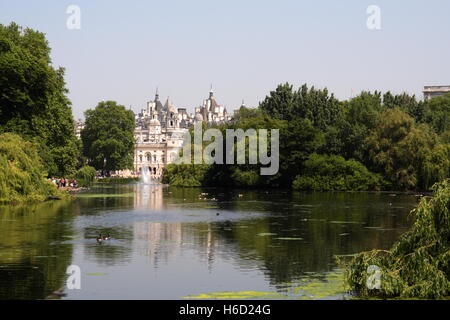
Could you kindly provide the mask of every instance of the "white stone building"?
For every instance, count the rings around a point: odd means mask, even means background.
[[[203,104],[195,109],[195,117],[194,122],[196,123],[202,121],[204,121],[211,125],[216,124],[222,124],[228,122],[233,118],[228,113],[225,107],[218,104],[214,97],[214,93],[212,87],[209,94],[209,98],[203,101]]]
[[[218,104],[214,98],[212,88],[208,99],[204,100],[203,105],[195,109],[195,114],[188,114],[185,108],[176,108],[168,97],[164,105],[160,102],[158,91],[156,92],[155,99],[147,103],[147,108],[142,110],[136,117],[136,126],[135,133],[136,145],[134,159],[134,171],[139,176],[144,166],[148,167],[153,179],[157,179],[161,178],[165,166],[173,162],[178,154],[182,149],[184,135],[192,125],[204,121],[211,125],[224,123],[233,119],[227,112],[226,108]]]
[[[423,92],[425,101],[426,100],[428,100],[432,98],[444,95],[450,93],[450,86],[425,86]]]
[[[134,172],[139,175],[144,165],[148,167],[153,179],[159,179],[162,175],[163,169],[167,164],[172,163],[182,148],[184,135],[192,121],[193,115],[189,116],[185,109],[177,109],[168,98],[164,105],[160,102],[158,93],[156,93],[155,100],[147,103],[147,108],[142,110],[136,117],[136,124],[135,135],[136,145],[134,159]]]

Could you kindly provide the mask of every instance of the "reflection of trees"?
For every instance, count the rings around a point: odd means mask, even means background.
[[[219,222],[209,225],[213,229],[212,238],[217,238],[215,242],[222,240],[228,248],[224,250],[220,250],[220,254],[233,255],[242,267],[261,262],[273,283],[289,282],[309,272],[327,272],[335,267],[334,255],[351,254],[374,248],[388,248],[408,226],[405,213],[410,211],[414,204],[413,199],[406,197],[390,197],[385,194],[347,193],[278,193],[262,191],[256,192],[245,191],[243,197],[239,198],[239,191],[218,189],[181,189],[171,188],[172,196],[176,198],[183,197],[197,202],[201,193],[208,193],[207,197],[219,199],[215,206],[220,210],[227,210],[257,212],[267,212],[266,216],[259,219]],[[278,237],[289,238],[302,238],[305,240],[279,240]],[[270,236],[257,236],[269,233],[277,234]],[[379,229],[371,229],[366,227],[379,227]]]
[[[66,268],[70,265],[72,256],[72,244],[56,244],[68,239],[66,237],[74,234],[70,224],[64,223],[69,219],[70,207],[67,202],[61,201],[15,207],[11,206],[0,207],[0,299],[42,299],[65,284]],[[50,244],[49,239],[56,242]]]

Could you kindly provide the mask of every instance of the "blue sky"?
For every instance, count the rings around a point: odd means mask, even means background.
[[[94,107],[100,100],[115,100],[138,111],[152,98],[158,85],[161,99],[169,97],[177,107],[186,107],[191,111],[207,97],[212,82],[217,100],[231,110],[239,106],[243,98],[248,106],[255,106],[280,83],[288,81],[296,86],[306,83],[322,88],[326,87],[340,99],[347,99],[362,90],[390,90],[396,93],[407,92],[422,97],[421,91],[424,85],[450,84],[450,18],[450,0],[412,1],[318,0],[314,1],[286,0],[240,0],[214,1],[196,0],[134,1],[88,0],[55,1],[1,0],[0,5],[0,23],[8,24],[12,21],[46,33],[51,46],[54,65],[66,67],[66,78],[75,117],[80,118],[86,109]],[[69,30],[66,26],[67,17],[66,10],[71,3],[81,8],[81,30]],[[366,25],[368,15],[365,11],[369,5],[378,5],[381,10],[381,30],[369,30]]]

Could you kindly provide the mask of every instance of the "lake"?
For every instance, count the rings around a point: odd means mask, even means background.
[[[129,185],[96,186],[80,194],[73,201],[56,201],[24,206],[0,206],[0,299],[43,299],[53,292],[65,286],[67,268],[71,265],[79,266],[81,273],[81,289],[67,290],[65,299],[281,299],[343,299],[350,296],[343,284],[343,274],[336,264],[334,255],[350,255],[372,249],[388,249],[412,224],[412,217],[408,214],[417,204],[416,197],[407,194],[370,193],[304,193],[270,190],[189,189],[135,184]],[[110,234],[111,240],[98,243],[96,239],[99,234]]]

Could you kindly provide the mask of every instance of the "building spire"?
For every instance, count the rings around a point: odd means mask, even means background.
[[[159,90],[158,85],[156,88],[155,101],[158,101],[159,99]]]
[[[210,98],[212,98],[214,93],[213,88],[213,86],[211,82],[210,93]]]

